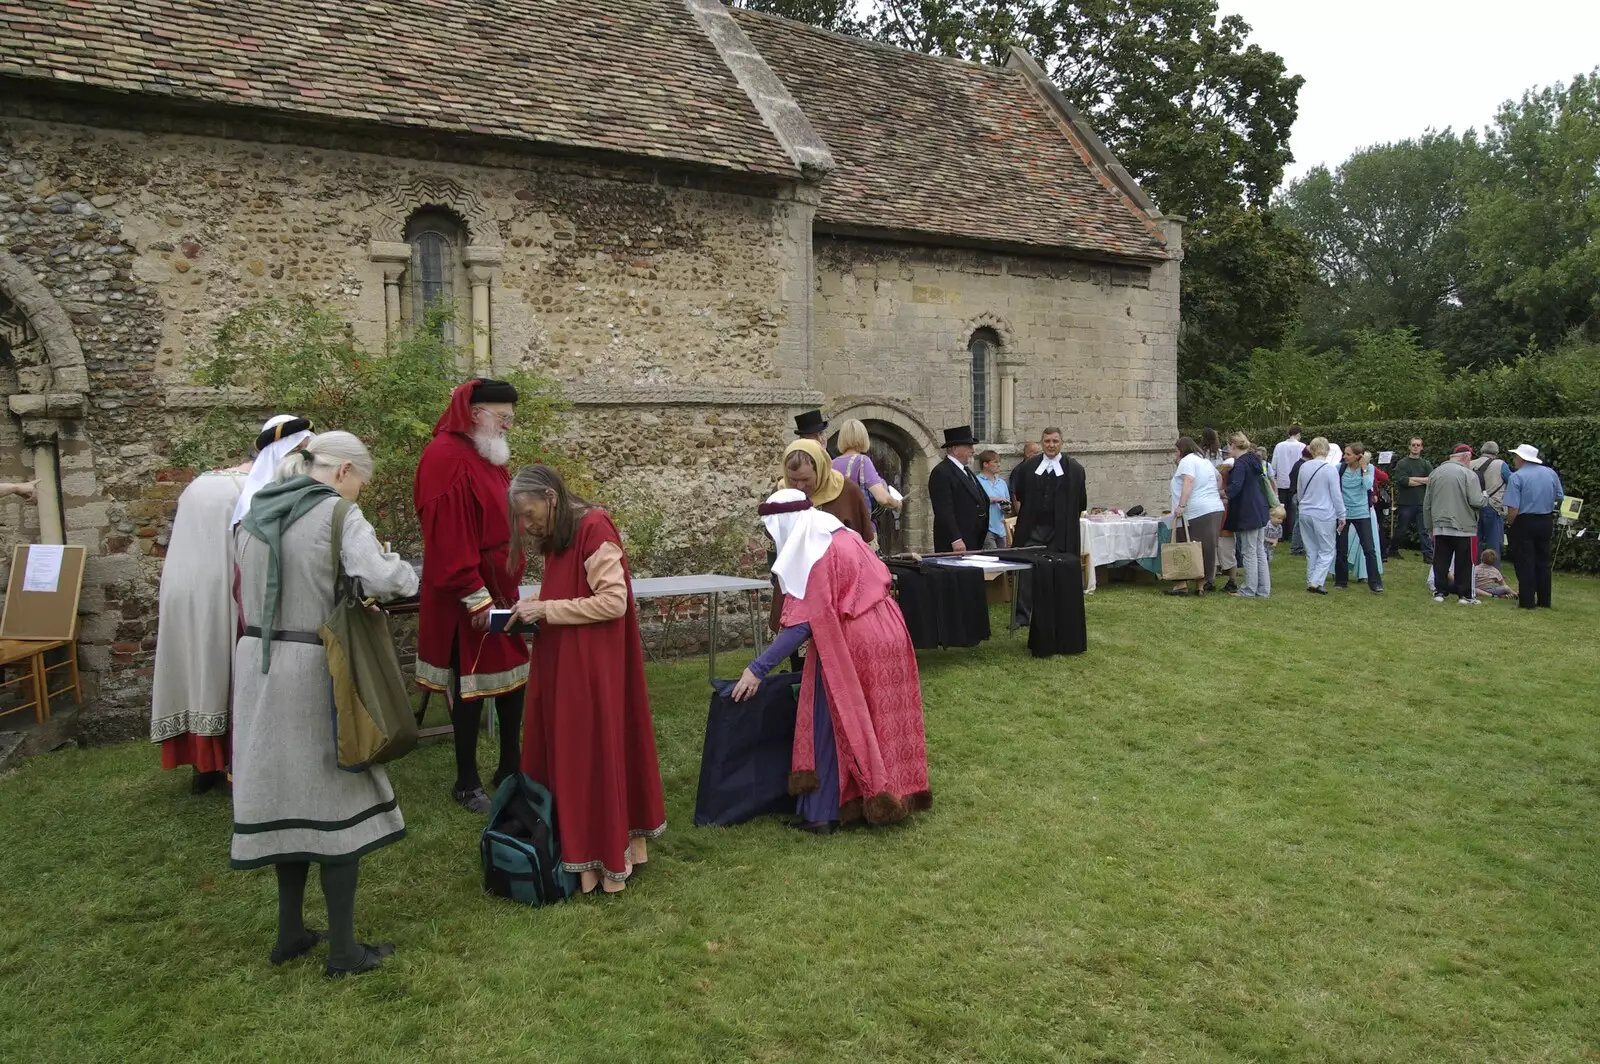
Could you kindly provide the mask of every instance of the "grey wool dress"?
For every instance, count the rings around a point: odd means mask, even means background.
[[[260,638],[247,636],[239,641],[234,653],[233,806],[232,867],[247,869],[280,862],[347,863],[405,836],[404,820],[383,767],[353,773],[339,769],[335,757],[330,677],[323,646],[279,640],[271,645],[271,664],[264,674]],[[333,609],[335,577],[331,556],[332,517],[337,500],[329,496],[282,533],[280,604],[275,629],[314,633]],[[412,566],[397,555],[384,553],[371,526],[354,506],[346,517],[341,552],[345,572],[360,579],[367,596],[385,600],[416,594],[418,578]],[[268,547],[240,526],[236,541],[244,624],[261,626],[268,573]]]

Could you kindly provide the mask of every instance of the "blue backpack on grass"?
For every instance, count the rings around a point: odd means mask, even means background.
[[[535,906],[557,903],[580,891],[578,875],[562,870],[560,842],[555,827],[553,799],[547,789],[520,772],[505,779],[494,795],[488,824],[482,833],[480,845],[484,889],[487,894]]]

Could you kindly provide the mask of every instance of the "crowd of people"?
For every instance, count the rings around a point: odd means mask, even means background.
[[[609,513],[572,492],[557,469],[535,464],[511,473],[509,435],[519,396],[509,383],[478,378],[456,387],[415,472],[414,503],[424,538],[420,568],[387,549],[356,505],[345,510],[337,566],[331,558],[337,502],[355,503],[374,470],[372,456],[359,438],[283,413],[262,425],[251,462],[198,476],[181,495],[169,552],[184,561],[163,570],[151,729],[164,768],[193,767],[196,793],[232,783],[234,867],[276,869],[279,931],[269,959],[280,965],[328,944],[328,976],[373,971],[394,946],[359,942],[353,928],[360,858],[405,836],[405,820],[383,767],[344,772],[336,762],[328,662],[318,630],[333,608],[341,570],[374,602],[415,598],[420,606],[416,683],[446,697],[455,736],[454,802],[480,817],[492,806],[477,767],[480,722],[491,705],[500,726],[493,786],[520,772],[550,789],[564,865],[587,895],[621,893],[667,824],[628,555]],[[1375,594],[1402,535],[1415,530],[1437,599],[1516,598],[1522,607],[1550,606],[1550,542],[1563,485],[1529,444],[1514,449],[1508,469],[1495,443],[1460,445],[1437,467],[1422,460],[1423,440],[1387,473],[1361,443],[1302,442],[1297,428],[1268,455],[1241,433],[1176,441],[1170,492],[1175,538],[1200,544],[1204,576],[1167,594],[1206,594],[1226,575],[1225,591],[1250,599],[1271,595],[1270,553],[1283,541],[1306,558],[1308,593],[1364,579]],[[731,688],[734,700],[748,699],[786,658],[801,674],[789,780],[798,829],[828,835],[851,823],[888,824],[931,806],[916,652],[877,545],[880,524],[899,515],[904,499],[874,466],[862,422],[844,423],[829,457],[827,424],[815,410],[802,415],[774,470],[779,486],[753,514],[770,540],[774,638]],[[1084,468],[1062,452],[1062,432],[1048,427],[1006,478],[993,451],[977,455],[970,427],[945,429],[945,455],[927,477],[936,553],[1079,558],[1079,517],[1087,507]],[[308,930],[302,913],[310,864],[318,864],[329,927]],[[529,637],[488,624],[497,606],[537,633]],[[1014,623],[1029,624],[1031,581],[1022,573]],[[524,596],[521,582],[530,556],[542,561],[538,591]],[[1082,594],[1071,618],[1051,610],[1082,647]],[[1500,575],[1503,533],[1518,572],[1518,589]],[[1394,538],[1381,518],[1393,504]]]
[[[1215,431],[1206,428],[1199,443],[1185,435],[1175,444],[1171,497],[1175,540],[1201,543],[1204,578],[1174,584],[1168,595],[1206,594],[1225,576],[1224,592],[1248,599],[1271,595],[1270,545],[1287,540],[1294,555],[1306,557],[1306,592],[1326,595],[1330,575],[1335,589],[1349,588],[1351,579],[1365,580],[1371,593],[1383,593],[1384,561],[1399,558],[1402,539],[1413,534],[1429,571],[1427,583],[1435,601],[1477,605],[1486,597],[1515,599],[1522,609],[1551,606],[1551,544],[1564,491],[1557,473],[1543,462],[1537,448],[1524,443],[1512,451],[1509,466],[1495,441],[1486,441],[1476,454],[1471,444],[1459,443],[1445,461],[1434,466],[1423,457],[1424,440],[1412,438],[1406,455],[1385,472],[1364,443],[1335,444],[1322,437],[1302,442],[1300,428],[1294,425],[1268,456],[1241,432],[1229,435],[1225,452]],[[1507,553],[1515,568],[1519,589],[1506,583],[1500,566]]]
[[[278,884],[278,933],[269,960],[282,965],[327,944],[326,975],[340,977],[375,970],[394,945],[362,943],[355,934],[355,898],[360,858],[405,836],[405,820],[383,767],[343,771],[336,761],[329,667],[319,628],[333,609],[341,570],[375,603],[416,598],[420,608],[416,681],[447,698],[455,744],[454,802],[480,817],[491,809],[477,766],[479,723],[489,702],[500,723],[495,786],[518,771],[549,788],[564,866],[587,896],[609,897],[623,890],[667,825],[630,565],[618,531],[607,511],[571,492],[558,470],[538,464],[511,473],[508,435],[519,396],[508,383],[477,378],[455,389],[415,472],[414,501],[424,537],[420,568],[387,549],[357,505],[346,510],[335,565],[333,521],[339,499],[355,504],[375,469],[363,441],[340,430],[315,433],[307,419],[279,414],[261,428],[252,462],[198,476],[180,497],[170,551],[185,562],[163,569],[152,728],[164,768],[193,767],[195,792],[228,786],[233,803],[232,865],[241,869],[273,866]],[[772,541],[775,640],[734,685],[733,698],[744,700],[785,657],[803,658],[789,783],[801,830],[827,835],[852,822],[892,823],[931,805],[917,660],[884,563],[873,549],[872,506],[896,512],[901,503],[867,458],[865,428],[845,425],[837,460],[814,437],[795,440],[779,461],[780,487],[753,514]],[[325,931],[305,926],[304,895],[311,864],[317,864],[329,920]],[[543,561],[539,588],[525,597],[520,584],[530,555]],[[536,634],[490,630],[496,606]]]

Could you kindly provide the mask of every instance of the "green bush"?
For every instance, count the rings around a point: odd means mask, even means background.
[[[1600,507],[1600,416],[1557,418],[1473,418],[1457,420],[1418,420],[1358,421],[1324,424],[1302,423],[1304,441],[1320,436],[1341,444],[1364,442],[1370,452],[1393,450],[1398,458],[1407,453],[1410,439],[1420,436],[1425,442],[1424,456],[1435,464],[1445,461],[1456,444],[1469,443],[1477,450],[1485,441],[1495,440],[1509,463],[1511,448],[1526,443],[1538,447],[1544,460],[1559,473],[1567,494],[1585,499]],[[1589,531],[1581,539],[1558,530],[1553,553],[1557,567],[1573,571],[1600,572],[1600,537]],[[1246,431],[1252,441],[1269,449],[1287,436],[1285,425]],[[1580,519],[1573,528],[1584,528],[1585,521]]]
[[[421,534],[412,503],[412,485],[419,458],[470,357],[469,349],[445,342],[441,325],[453,317],[447,308],[435,308],[418,327],[391,340],[382,351],[369,351],[356,342],[348,322],[338,312],[303,295],[256,303],[230,316],[218,330],[212,348],[189,366],[198,384],[219,388],[243,388],[266,402],[265,412],[220,403],[188,434],[172,443],[172,460],[196,466],[237,462],[267,414],[286,411],[311,418],[317,430],[342,429],[361,437],[374,455],[377,473],[362,493],[362,508],[382,536],[407,556],[420,556]],[[516,423],[510,435],[514,466],[542,460],[561,468],[579,492],[592,490],[582,463],[549,447],[563,405],[552,380],[520,372],[507,375],[520,392]]]
[[[1553,351],[1528,353],[1510,363],[1446,372],[1443,354],[1423,347],[1416,334],[1405,329],[1386,332],[1357,331],[1345,336],[1339,347],[1316,354],[1304,348],[1258,349],[1249,358],[1188,390],[1188,421],[1215,424],[1318,423],[1419,418],[1557,417],[1600,414],[1600,345],[1575,334]]]

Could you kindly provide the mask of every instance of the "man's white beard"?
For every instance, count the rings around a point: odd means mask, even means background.
[[[497,432],[475,432],[472,437],[475,448],[482,458],[497,466],[507,466],[511,458],[510,445],[505,436]]]

